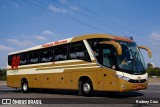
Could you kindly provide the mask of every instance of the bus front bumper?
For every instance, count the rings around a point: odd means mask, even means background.
[[[122,80],[120,80],[119,89],[120,92],[130,91],[135,90],[142,90],[147,89],[148,85],[148,81],[147,81],[143,83],[133,83]]]

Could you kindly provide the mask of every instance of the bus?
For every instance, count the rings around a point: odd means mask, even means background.
[[[118,36],[105,34],[88,34],[53,42],[44,44],[30,48],[8,54],[7,77],[7,83],[8,87],[17,88],[21,88],[23,93],[27,93],[31,88],[37,88],[75,90],[79,91],[79,95],[88,96],[93,95],[95,91],[117,92],[121,92],[146,89],[148,85],[146,68],[144,60],[142,55],[139,49],[143,49],[148,52],[148,56],[151,57],[151,53],[150,49],[144,46],[138,46],[132,39],[125,37]]]

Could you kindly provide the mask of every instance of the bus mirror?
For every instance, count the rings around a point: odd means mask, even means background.
[[[114,41],[102,41],[104,42],[100,42],[100,44],[106,44],[113,45],[116,49],[116,51],[118,55],[122,55],[122,48],[120,44]]]
[[[148,51],[148,55],[150,59],[152,56],[152,54],[150,48],[143,46],[138,46],[138,48],[142,49],[146,49],[144,50]]]

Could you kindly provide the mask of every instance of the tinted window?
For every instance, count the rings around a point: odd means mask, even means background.
[[[40,56],[40,62],[48,62],[52,61],[53,56],[52,55],[52,50],[50,49],[45,49],[47,50],[42,50]]]
[[[12,59],[14,55],[9,55],[8,58],[8,65],[11,65],[12,61]]]
[[[19,53],[20,59],[20,65],[24,65],[28,63],[28,57],[27,53],[21,53],[20,55]]]
[[[100,42],[109,40],[105,38],[97,38],[95,39],[91,39],[87,40],[89,44],[92,49],[95,56],[98,62],[101,63],[101,51],[100,53],[101,49],[99,43]]]
[[[70,46],[70,51],[69,55],[70,59],[89,59],[89,56],[86,48],[83,42],[75,42],[77,43],[72,43]]]
[[[32,64],[40,62],[39,61],[39,52],[37,51],[33,51],[35,52],[31,52],[29,55],[29,63]]]
[[[67,49],[68,51],[67,47],[69,46],[66,45],[63,45],[55,47],[53,51],[54,51],[54,60],[57,61],[66,60],[67,58]]]
[[[102,62],[104,66],[110,67],[110,69],[113,65],[114,67],[114,63],[111,51],[110,49],[103,49],[103,62]]]

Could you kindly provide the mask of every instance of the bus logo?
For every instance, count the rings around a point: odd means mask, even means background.
[[[42,48],[45,48],[50,47],[56,45],[67,43],[67,40],[59,40],[61,41],[51,42],[53,43],[44,44],[43,43]]]
[[[141,81],[141,77],[139,76],[137,77],[139,84]]]
[[[20,63],[20,56],[15,56],[12,58],[12,62],[11,67],[13,69],[17,69]]]

